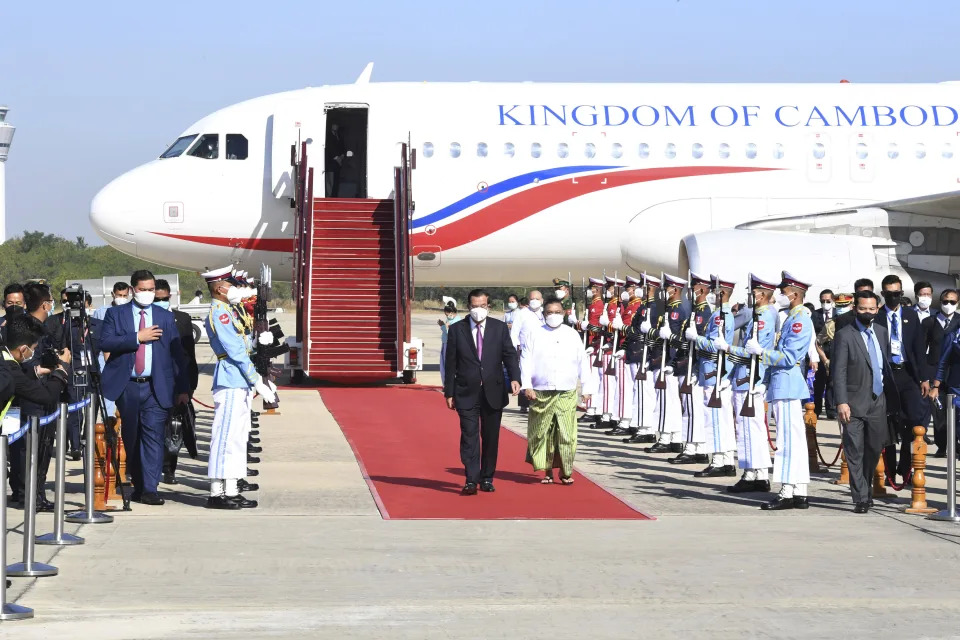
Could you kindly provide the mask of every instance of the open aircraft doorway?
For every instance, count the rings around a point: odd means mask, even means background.
[[[368,109],[367,105],[325,105],[326,119],[324,172],[325,198],[367,198],[367,143]]]

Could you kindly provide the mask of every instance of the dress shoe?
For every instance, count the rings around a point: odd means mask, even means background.
[[[684,443],[675,442],[669,445],[669,450],[674,453],[682,454],[684,450]]]
[[[251,444],[259,444],[260,442],[260,438],[252,436],[248,438],[248,443]]]
[[[467,482],[461,491],[461,495],[477,495],[477,484],[475,483]]]
[[[869,504],[865,502],[859,502],[855,505],[853,513],[858,514],[863,514],[868,513],[869,509]]]
[[[620,427],[619,425],[605,432],[606,435],[619,436],[623,435],[632,434],[633,432],[628,428]]]
[[[214,497],[209,497],[204,508],[213,509],[234,510],[238,510],[241,508],[239,504],[230,500],[224,496],[218,496]]]
[[[741,477],[741,478],[738,482],[731,486],[727,487],[727,492],[732,493],[747,493],[761,491],[763,490],[757,487],[758,480],[747,480]]]
[[[23,494],[17,493],[12,493],[8,498],[7,503],[11,508],[15,508],[22,509],[24,505],[24,498]]]
[[[257,456],[249,455],[248,454],[247,459],[248,464],[255,464],[260,462],[262,460]]]
[[[694,464],[697,462],[695,454],[682,453],[674,458],[667,459],[670,464],[682,465],[685,464]]]
[[[259,475],[259,471],[255,469],[247,468],[246,474],[245,475],[249,477],[254,477]]]
[[[492,481],[485,481],[480,484],[479,490],[484,492],[488,492],[492,493],[496,490]]]
[[[247,451],[249,454],[253,454],[260,453],[263,451],[262,447],[256,446],[252,443],[248,443],[247,447]]]
[[[73,450],[75,451],[71,451],[68,455],[69,459],[73,461],[80,461],[82,457],[82,453],[78,450]]]
[[[933,457],[938,458],[946,458],[946,450],[942,448],[939,448],[933,455]]]
[[[868,499],[867,504],[870,508],[874,507],[874,501],[872,497]]]
[[[261,415],[261,412],[255,411],[251,411],[251,417],[254,418],[255,418]]]
[[[141,501],[142,493],[136,490],[134,490],[129,496],[129,500],[133,502],[137,502]]]
[[[179,484],[174,473],[163,473],[163,477],[162,482],[169,485],[174,485]]]
[[[237,495],[233,496],[227,496],[226,499],[235,503],[239,505],[241,509],[245,509],[256,508],[258,505],[258,501],[245,498],[243,495],[238,493]]]
[[[793,497],[789,498],[779,497],[774,500],[761,505],[761,510],[786,510],[795,508],[795,502]]]
[[[653,446],[644,448],[644,451],[648,453],[664,453],[671,452],[671,445],[659,442],[656,442]]]
[[[243,479],[238,479],[237,483],[237,487],[239,491],[258,491],[260,486],[256,483],[250,483]]]
[[[636,444],[638,443],[643,444],[656,443],[656,436],[652,434],[644,434],[636,433],[631,437],[622,439],[622,442],[627,443]]]
[[[54,508],[54,504],[45,498],[42,497],[37,500],[36,512],[39,513],[53,512]]]
[[[770,492],[771,488],[770,479],[757,479],[755,482],[755,491],[762,492]]]
[[[160,497],[157,493],[143,493],[138,501],[142,504],[157,506],[163,505],[165,503],[164,499]]]
[[[732,465],[715,466],[711,464],[703,470],[694,474],[695,477],[700,478],[723,477],[736,477],[736,468]]]
[[[793,496],[794,509],[808,509],[809,507],[808,496]]]
[[[586,423],[591,422],[595,420],[595,416],[590,414],[589,414],[584,413],[578,420],[578,422],[581,422]]]

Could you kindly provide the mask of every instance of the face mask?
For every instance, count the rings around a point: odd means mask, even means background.
[[[228,303],[233,305],[238,304],[242,301],[243,297],[242,291],[237,287],[232,286],[227,290],[226,295]]]
[[[30,354],[26,356],[25,350],[22,354],[22,359],[18,362],[24,362],[29,360],[33,358],[35,354],[35,350],[28,347],[25,347],[25,349],[30,349]]]
[[[834,303],[832,302],[821,302],[821,307],[823,311],[827,312],[831,311],[834,307]]]
[[[932,302],[932,296],[918,296],[918,305],[921,309],[925,310],[929,308]]]
[[[711,292],[706,295],[706,300],[709,305],[714,306],[716,305],[716,294],[715,294]]]
[[[6,316],[11,317],[24,312],[23,307],[16,305],[10,305],[5,307],[5,312]]]
[[[630,296],[629,292],[625,291],[623,291],[620,295],[620,299],[625,302],[629,300]]]
[[[451,321],[456,317],[453,315],[446,315],[446,319],[449,321]]]
[[[883,291],[882,294],[888,307],[894,308],[897,307],[900,303],[902,295],[902,291]]]
[[[836,311],[837,316],[838,315],[842,315],[850,311],[851,307],[847,306],[843,307],[838,307]]]
[[[857,312],[857,318],[864,326],[869,327],[875,319],[877,314],[875,313]]]
[[[170,304],[169,300],[165,300],[163,301],[155,301],[154,304],[159,307],[166,310],[169,310],[170,306]]]
[[[536,299],[531,299],[528,306],[531,310],[536,311],[540,309],[542,305],[542,300]]]
[[[784,293],[777,291],[774,297],[776,305],[778,309],[785,309],[789,307],[790,303],[789,299]]]
[[[118,297],[120,298],[115,298],[114,303],[117,306],[126,304],[130,302],[130,298],[128,297]]]
[[[549,314],[545,316],[545,321],[547,325],[551,328],[555,328],[559,327],[562,323],[563,319],[563,315],[554,313],[555,314]]]
[[[613,298],[613,292],[610,290],[604,292],[604,298],[608,300]]]
[[[517,309],[519,303],[515,302],[510,302],[506,305],[509,310],[513,310]]]
[[[941,303],[941,311],[944,315],[949,316],[955,312],[957,308],[957,303]]]
[[[562,289],[558,289],[556,290],[555,291],[555,295],[558,299],[562,300],[565,296],[566,295],[566,291]]]
[[[148,306],[152,304],[154,300],[155,296],[155,291],[136,291],[134,295],[134,299],[139,306]]]
[[[488,309],[481,307],[470,308],[470,315],[474,322],[479,323],[483,322],[486,318],[488,314]]]

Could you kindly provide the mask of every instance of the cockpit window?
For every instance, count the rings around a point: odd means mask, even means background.
[[[203,134],[196,144],[189,150],[188,155],[204,159],[217,159],[219,155],[219,134]]]
[[[195,133],[191,135],[185,136],[179,138],[165,151],[161,154],[160,158],[174,158],[179,156],[187,149],[197,136]]]
[[[244,135],[238,134],[226,134],[226,159],[231,160],[245,160],[248,156],[248,142]]]

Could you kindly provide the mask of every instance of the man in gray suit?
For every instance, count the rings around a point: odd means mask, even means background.
[[[850,486],[855,507],[854,512],[860,514],[867,513],[871,504],[872,478],[884,446],[890,441],[883,381],[890,378],[885,364],[888,360],[888,339],[886,327],[874,323],[878,310],[878,299],[871,291],[859,291],[855,296],[856,320],[836,332],[833,349],[832,370],[835,400],[839,422],[844,426],[842,440],[850,475]]]

